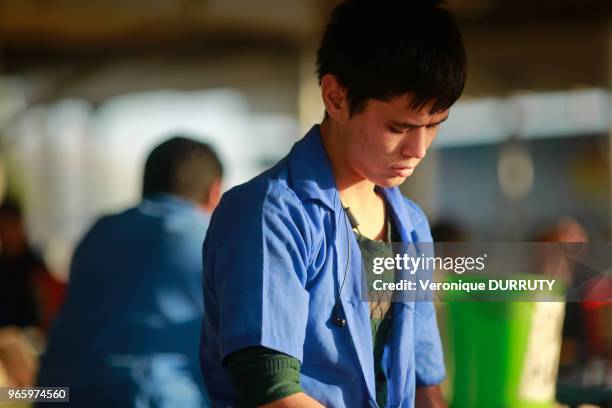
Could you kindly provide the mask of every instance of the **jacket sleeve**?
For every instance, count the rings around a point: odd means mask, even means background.
[[[251,346],[263,346],[291,356],[301,361],[308,313],[309,295],[305,288],[311,241],[309,225],[300,201],[293,192],[277,182],[249,182],[227,193],[214,214],[204,245],[204,295],[207,318],[215,329],[221,352],[221,361],[232,352]]]

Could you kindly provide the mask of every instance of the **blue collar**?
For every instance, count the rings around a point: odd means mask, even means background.
[[[167,193],[156,193],[145,196],[140,204],[141,208],[143,206],[148,207],[152,205],[161,208],[165,208],[171,210],[183,211],[188,210],[200,213],[204,216],[206,216],[205,211],[200,210],[196,203],[173,194]]]
[[[293,190],[301,201],[310,200],[315,200],[319,201],[334,211],[338,209],[340,203],[335,179],[329,159],[323,143],[319,128],[319,125],[315,125],[311,129],[301,140],[295,143],[288,156],[288,160]]]
[[[323,143],[319,125],[315,125],[304,137],[294,145],[288,156],[288,160],[292,185],[294,191],[300,200],[317,200],[335,212],[341,210],[341,204],[331,164]],[[376,186],[376,190],[383,193],[392,210],[396,225],[401,226],[402,240],[408,242],[407,235],[415,229],[403,197],[398,187],[384,188]]]

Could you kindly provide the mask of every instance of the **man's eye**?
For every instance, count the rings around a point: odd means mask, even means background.
[[[414,128],[410,127],[406,127],[401,129],[391,126],[389,126],[389,130],[393,133],[400,134],[402,134],[406,132],[409,132]]]

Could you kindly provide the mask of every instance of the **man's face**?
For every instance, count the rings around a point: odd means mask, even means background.
[[[449,110],[430,114],[433,101],[419,110],[410,107],[411,94],[387,101],[369,100],[364,108],[341,124],[342,143],[346,147],[344,158],[354,173],[382,187],[389,187],[401,184],[410,176],[423,158],[438,132],[439,125],[448,117]]]

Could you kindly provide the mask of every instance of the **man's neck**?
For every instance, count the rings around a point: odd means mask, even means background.
[[[370,239],[381,240],[386,236],[385,212],[384,199],[373,190],[376,185],[355,171],[347,160],[344,151],[346,142],[343,138],[338,127],[328,117],[321,125],[320,129],[324,146],[331,164],[342,205],[349,208],[359,224],[359,232]]]
[[[355,171],[347,160],[343,152],[342,136],[336,123],[328,117],[320,124],[320,130],[324,146],[332,167],[332,169],[341,200],[346,207],[352,204],[362,203],[376,199],[376,194],[374,190],[375,185]]]

